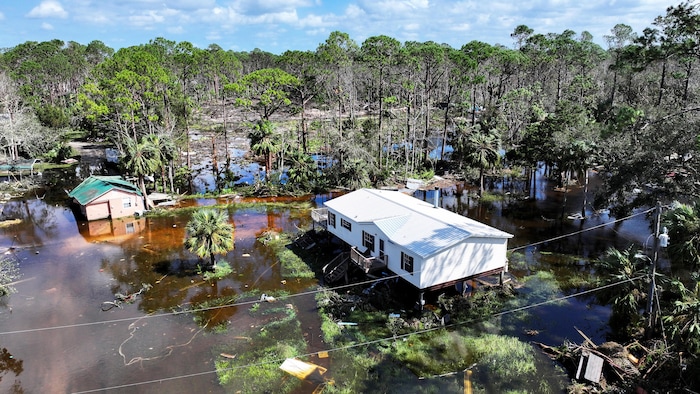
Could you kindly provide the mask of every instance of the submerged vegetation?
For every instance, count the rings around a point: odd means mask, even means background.
[[[604,38],[609,48],[599,47],[588,32],[537,33],[525,25],[514,28],[514,48],[471,41],[456,49],[431,42],[400,42],[388,36],[369,37],[359,45],[346,33],[334,32],[313,51],[289,51],[279,55],[258,51],[243,53],[156,38],[147,44],[114,50],[99,42],[30,42],[0,51],[0,113],[2,162],[42,157],[54,170],[60,161],[75,155],[67,142],[77,138],[115,149],[121,158],[116,170],[135,179],[145,195],[147,177],[153,190],[189,194],[187,198],[220,197],[214,206],[182,208],[193,211],[185,246],[208,264],[201,277],[214,289],[236,270],[215,256],[234,250],[233,228],[227,220],[235,209],[252,206],[273,210],[279,202],[246,201],[238,196],[273,196],[365,187],[403,187],[407,178],[449,177],[478,185],[479,202],[488,209],[509,204],[508,194],[530,201],[537,200],[538,176],[556,182],[562,201],[559,220],[542,217],[543,222],[563,223],[567,196],[574,188],[586,194],[589,174],[594,168],[602,182],[593,201],[576,208],[581,225],[592,215],[609,207],[617,218],[657,202],[684,201],[663,207],[672,245],[659,253],[670,263],[662,272],[654,272],[659,256],[649,257],[635,248],[609,250],[601,256],[576,256],[543,250],[511,255],[511,267],[525,276],[514,300],[512,288],[477,292],[468,298],[445,293],[426,312],[396,303],[391,285],[379,285],[367,295],[357,287],[342,293],[327,290],[317,295],[324,342],[338,348],[331,363],[342,363],[328,392],[363,392],[378,381],[379,391],[400,390],[409,384],[398,378],[406,370],[429,381],[433,376],[472,370],[475,386],[486,391],[546,390],[532,350],[509,326],[526,314],[490,320],[505,308],[548,302],[575,290],[599,290],[589,305],[610,305],[610,337],[642,355],[634,385],[668,391],[700,387],[696,372],[700,367],[700,218],[695,200],[700,193],[699,95],[700,5],[688,0],[668,9],[639,34],[620,22]],[[232,391],[291,392],[298,384],[277,369],[280,360],[305,354],[304,337],[293,307],[257,302],[249,314],[257,324],[223,349],[217,363],[221,385]],[[272,224],[257,239],[275,256],[283,278],[308,279],[318,276],[325,259],[293,247],[293,236],[281,232]],[[250,154],[244,160],[260,165],[252,183],[237,183],[229,150],[230,132],[244,137]],[[227,327],[226,305],[242,297],[223,292],[199,304],[201,308],[222,306],[221,312],[196,314],[199,325]],[[3,257],[0,261],[0,297],[11,293],[19,274],[16,262]],[[38,187],[39,178],[23,179],[0,185],[9,198]],[[194,171],[209,171],[215,191],[193,196]],[[587,271],[564,277],[551,259],[562,265],[585,266]],[[292,208],[306,214],[312,204],[303,201]],[[151,217],[177,215],[171,211],[151,210]],[[192,163],[195,152],[212,161]],[[557,300],[553,307],[566,308],[566,300]]]
[[[231,337],[231,343],[218,348],[215,362],[220,384],[230,392],[256,393],[261,392],[290,393],[301,383],[298,379],[290,377],[278,367],[285,359],[296,357],[305,353],[306,346],[294,308],[290,305],[268,304],[266,303],[250,309],[249,313],[255,318],[257,323],[245,331],[240,331]]]

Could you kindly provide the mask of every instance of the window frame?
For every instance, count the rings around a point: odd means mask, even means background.
[[[343,218],[341,218],[341,227],[347,229],[348,231],[352,231],[352,223],[349,221]]]
[[[123,197],[122,200],[122,208],[126,209],[131,208],[132,208],[132,201],[131,197]]]
[[[415,264],[413,256],[410,255],[402,251],[401,254],[401,269],[413,275],[414,271],[414,266]]]
[[[375,235],[374,235],[363,230],[362,233],[362,243],[364,247],[365,247],[372,252],[376,251],[375,250],[375,245],[376,239]],[[369,240],[371,237],[371,241]]]
[[[332,227],[335,228],[336,228],[336,217],[335,213],[331,212],[328,212],[327,220],[327,224]]]

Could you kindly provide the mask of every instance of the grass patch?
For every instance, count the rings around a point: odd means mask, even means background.
[[[311,208],[310,203],[306,201],[300,202],[266,202],[262,201],[258,202],[232,202],[228,203],[221,203],[205,206],[177,207],[169,207],[166,209],[156,209],[146,212],[146,216],[151,217],[165,217],[178,216],[183,213],[192,212],[203,209],[217,209],[235,212],[236,210],[255,209],[260,211],[277,208],[289,209],[291,212],[301,210],[308,212]],[[214,194],[211,195],[189,195],[181,197],[183,199],[217,198],[219,196]]]
[[[385,352],[390,353],[421,378],[459,372],[472,367],[475,373],[472,379],[476,388],[491,392],[530,392],[541,385],[541,378],[536,365],[535,353],[532,346],[513,337],[493,334],[474,335],[470,330],[453,331],[439,330],[393,342],[391,346],[386,348]]]
[[[202,273],[202,276],[205,281],[218,280],[222,279],[227,276],[233,272],[233,270],[228,262],[221,260],[223,261],[218,261],[212,271],[206,271]]]
[[[487,191],[484,191],[480,197],[480,202],[487,203],[492,203],[500,201],[502,201],[506,198],[501,194],[491,193]]]
[[[291,236],[286,233],[280,233],[268,231],[258,238],[258,241],[269,247],[275,254],[282,268],[282,276],[288,278],[314,278],[315,274],[306,262],[290,249],[288,247],[291,243]]]
[[[286,374],[278,368],[286,358],[291,358],[305,353],[306,346],[294,308],[260,304],[252,314],[265,324],[253,327],[249,331],[235,334],[238,339],[218,349],[219,353],[235,355],[235,358],[219,357],[215,363],[219,382],[228,392],[253,393],[273,392],[278,393],[291,393],[301,384],[299,380]],[[250,340],[240,340],[246,337]]]

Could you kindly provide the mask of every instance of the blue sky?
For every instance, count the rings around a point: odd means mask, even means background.
[[[159,36],[174,41],[188,41],[203,49],[214,43],[225,49],[248,51],[257,48],[274,53],[281,53],[288,49],[314,50],[334,31],[346,32],[359,44],[371,36],[386,35],[401,41],[433,41],[457,48],[473,40],[513,47],[510,35],[519,24],[527,25],[537,33],[561,33],[567,28],[579,33],[586,31],[592,33],[595,42],[606,48],[604,37],[618,23],[628,24],[637,33],[650,26],[656,16],[665,15],[667,6],[676,5],[681,1],[637,0],[492,0],[485,1],[415,0],[85,0],[0,0],[0,48],[12,47],[24,42],[57,39],[85,44],[98,39],[114,49],[146,43]]]

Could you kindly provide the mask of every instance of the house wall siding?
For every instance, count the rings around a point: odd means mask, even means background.
[[[362,253],[365,249],[362,245],[362,231],[375,235],[375,248],[371,255],[379,256],[379,240],[384,238],[385,244],[384,252],[388,261],[387,269],[400,276],[418,289],[424,289],[487,272],[507,267],[507,238],[495,238],[471,237],[451,247],[425,259],[406,248],[391,241],[389,237],[385,236],[374,223],[358,223],[329,207],[329,211],[336,214],[336,227],[329,226],[327,230],[351,246],[356,246]],[[402,268],[402,252],[413,257],[413,273],[409,273]],[[341,218],[351,223],[351,231],[341,226]]]
[[[128,216],[132,216],[137,212],[144,210],[143,200],[139,195],[125,192],[120,190],[110,190],[110,191],[90,202],[85,208],[85,215],[88,220],[102,219],[111,217],[112,219]],[[131,203],[131,207],[124,207],[124,199],[130,198]]]
[[[431,257],[422,263],[418,288],[426,288],[472,276],[485,272],[506,267],[507,261],[506,253],[507,249],[507,239],[489,238],[469,238],[464,241]]]

